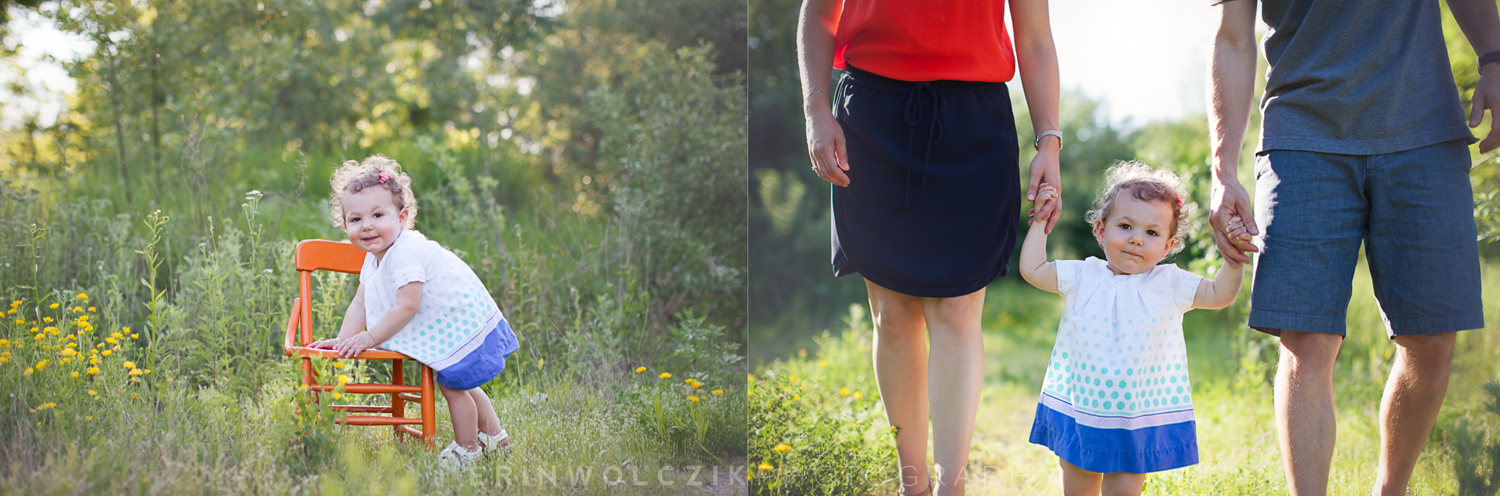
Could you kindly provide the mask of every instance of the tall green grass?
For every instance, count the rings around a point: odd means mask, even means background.
[[[750,483],[755,494],[792,494],[833,489],[837,494],[892,494],[896,492],[894,442],[880,432],[888,428],[875,386],[869,347],[872,330],[863,307],[855,306],[844,326],[816,340],[818,346],[757,366],[750,402],[752,423],[749,463],[769,466]],[[1275,339],[1244,327],[1248,289],[1236,305],[1221,311],[1192,311],[1184,321],[1194,390],[1201,463],[1192,467],[1148,475],[1144,494],[1168,495],[1201,494],[1259,495],[1286,492],[1274,422],[1271,383],[1277,360]],[[989,289],[984,316],[986,362],[984,386],[970,456],[968,491],[977,494],[1046,494],[1058,492],[1057,459],[1048,449],[1027,442],[1046,361],[1053,342],[1062,298],[1023,285],[998,283]],[[1335,387],[1339,432],[1331,480],[1331,494],[1365,494],[1370,490],[1379,454],[1378,406],[1394,352],[1371,291],[1368,271],[1360,264],[1349,309],[1349,331],[1338,360]],[[1460,333],[1448,392],[1442,412],[1413,475],[1410,495],[1454,494],[1456,490],[1454,428],[1495,429],[1497,422],[1485,410],[1484,383],[1500,379],[1500,340],[1494,318],[1500,311],[1500,268],[1486,263],[1483,274],[1485,310],[1492,323],[1485,329]],[[852,401],[837,394],[842,387],[865,391],[862,400]],[[780,443],[792,448],[782,453],[774,449]]]

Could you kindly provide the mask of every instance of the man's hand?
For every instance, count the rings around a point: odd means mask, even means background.
[[[1251,202],[1246,191],[1236,178],[1222,178],[1215,174],[1213,181],[1210,218],[1211,228],[1218,248],[1231,268],[1239,268],[1240,264],[1249,263],[1251,259],[1245,252],[1257,252],[1260,250],[1247,238],[1239,234],[1247,233],[1251,236],[1260,234],[1254,220]]]
[[[1477,83],[1473,93],[1471,111],[1468,124],[1470,128],[1478,127],[1483,120],[1485,111],[1489,111],[1492,118],[1490,132],[1480,143],[1479,149],[1481,153],[1487,153],[1500,147],[1500,125],[1496,122],[1495,117],[1500,114],[1500,63],[1491,63],[1481,67],[1481,76]]]

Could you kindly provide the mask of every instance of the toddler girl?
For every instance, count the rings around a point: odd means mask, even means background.
[[[1141,493],[1145,473],[1189,466],[1199,461],[1182,328],[1182,314],[1194,308],[1220,309],[1233,302],[1241,285],[1241,269],[1231,262],[1211,281],[1170,264],[1157,265],[1164,257],[1181,250],[1187,218],[1176,175],[1135,162],[1122,162],[1109,169],[1105,188],[1086,216],[1106,259],[1046,261],[1046,231],[1030,228],[1020,254],[1020,272],[1029,283],[1043,290],[1062,294],[1065,302],[1056,341],[1045,377],[1029,441],[1048,447],[1059,456],[1064,495]],[[1059,201],[1055,187],[1043,184],[1036,202]],[[1244,234],[1239,219],[1232,220],[1230,237]]]
[[[417,210],[410,179],[395,161],[377,154],[362,162],[348,161],[332,174],[331,214],[355,247],[367,252],[355,296],[348,308],[338,338],[315,342],[309,346],[336,350],[349,358],[368,348],[377,347],[405,354],[431,367],[450,411],[455,439],[438,456],[443,465],[468,463],[484,453],[505,446],[509,441],[486,394],[479,387],[503,371],[506,358],[518,348],[518,341],[498,307],[474,272],[450,251],[412,229]]]

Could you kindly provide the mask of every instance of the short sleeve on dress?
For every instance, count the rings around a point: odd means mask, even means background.
[[[1077,286],[1082,271],[1086,265],[1086,261],[1070,260],[1055,260],[1055,265],[1057,277],[1057,287],[1060,294],[1066,295],[1073,291]]]
[[[389,250],[382,263],[386,264],[383,270],[388,276],[388,280],[396,289],[412,282],[426,282],[428,277],[427,271],[421,259],[420,247],[414,243],[392,248],[400,248]]]
[[[1172,284],[1171,294],[1174,304],[1184,312],[1192,308],[1200,282],[1205,278],[1196,274],[1173,265]]]

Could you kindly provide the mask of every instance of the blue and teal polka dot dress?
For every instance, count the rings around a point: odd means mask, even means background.
[[[359,278],[365,290],[366,323],[371,326],[396,305],[396,289],[413,282],[423,282],[421,304],[417,314],[396,334],[379,346],[382,348],[403,353],[433,368],[440,384],[451,389],[466,390],[482,385],[503,370],[505,359],[518,348],[518,341],[502,313],[484,285],[470,267],[450,251],[416,231],[404,229],[378,264],[373,254],[367,256]]]
[[[1203,278],[1168,263],[1141,274],[1115,275],[1104,261],[1092,257],[1083,261],[1056,261],[1059,290],[1066,299],[1054,349],[1049,361],[1030,441],[1050,448],[1061,458],[1083,469],[1104,473],[1147,473],[1192,465],[1198,462],[1195,426],[1181,316],[1190,309],[1199,283]]]

